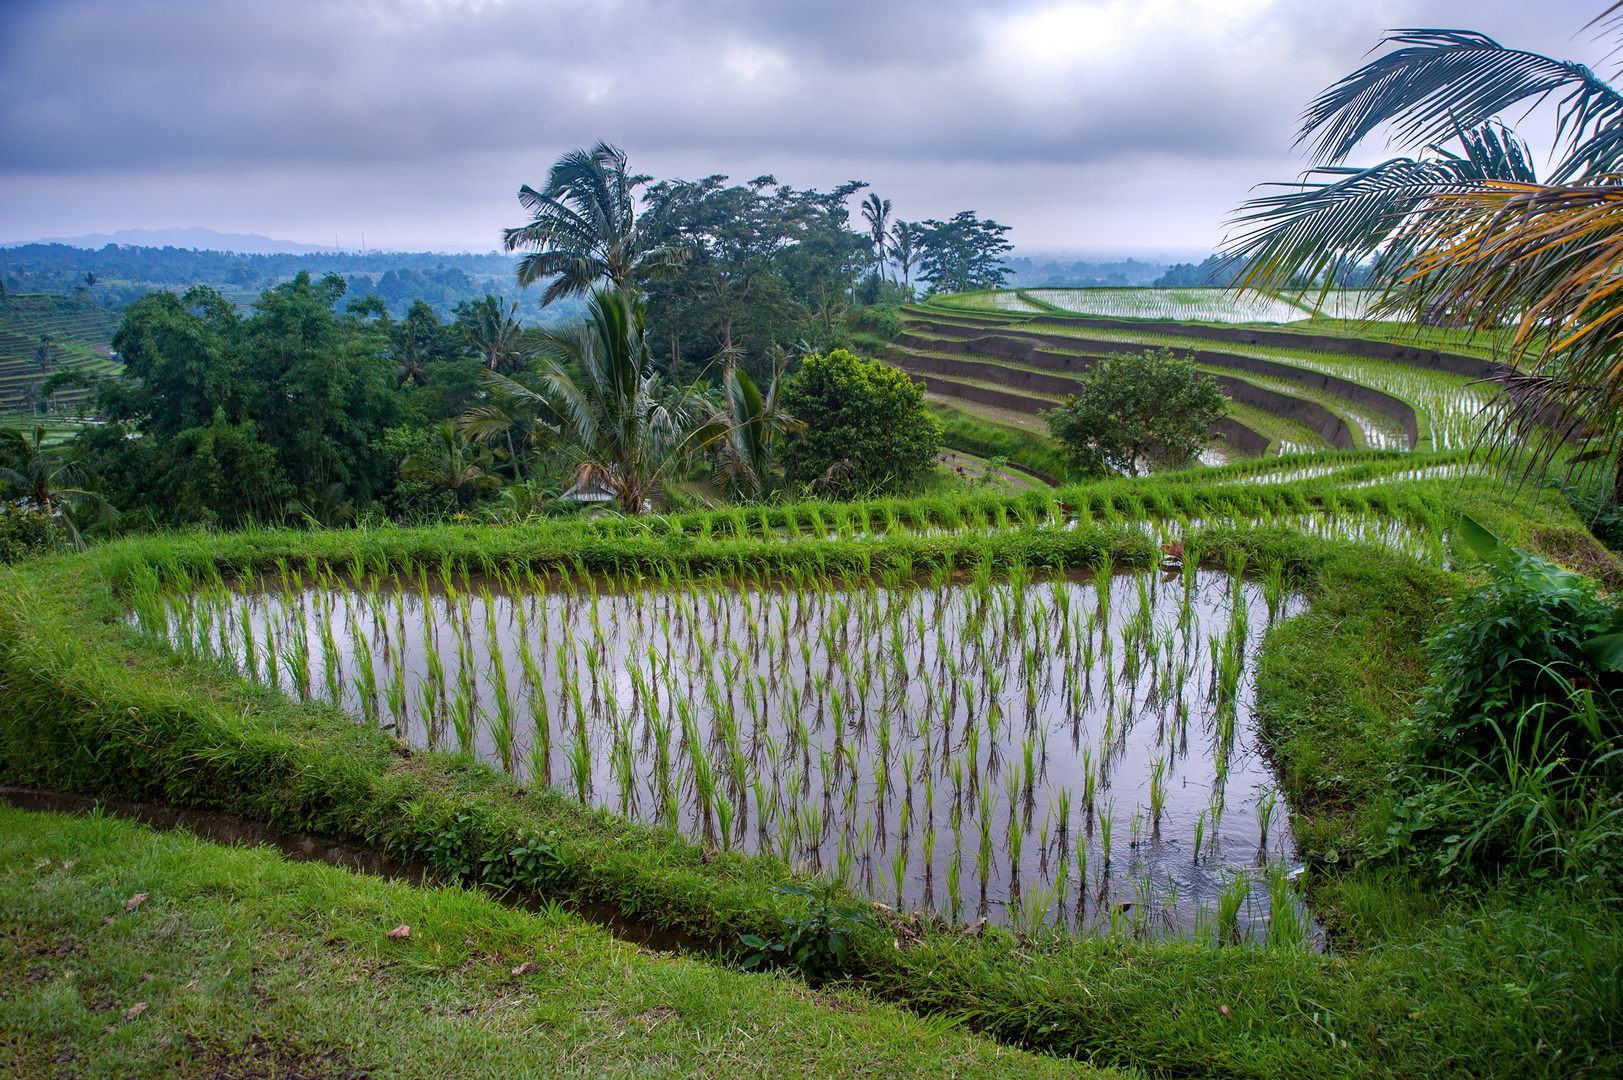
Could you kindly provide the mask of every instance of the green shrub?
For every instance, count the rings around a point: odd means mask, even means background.
[[[1175,467],[1188,463],[1206,445],[1209,427],[1227,412],[1227,402],[1213,378],[1200,373],[1191,359],[1179,359],[1168,347],[1158,351],[1146,350],[1140,354],[1109,356],[1081,376],[1079,392],[1045,415],[1055,438],[1065,445],[1077,467],[1090,474],[1116,470],[1137,476],[1141,463],[1154,456]]]
[[[1432,668],[1402,739],[1401,762],[1377,855],[1403,857],[1446,875],[1462,870],[1495,878],[1513,867],[1535,879],[1557,874],[1575,883],[1613,884],[1623,880],[1623,636],[1623,609],[1599,596],[1594,584],[1537,556],[1502,543],[1467,518],[1460,529],[1465,541],[1488,560],[1490,582],[1445,608],[1447,620],[1427,641]]]
[[[11,563],[30,556],[53,550],[62,544],[62,530],[50,511],[24,500],[0,502],[0,563]]]
[[[1598,638],[1623,631],[1623,609],[1599,597],[1594,583],[1561,569],[1539,556],[1508,547],[1490,563],[1491,581],[1448,609],[1449,620],[1428,642],[1433,660],[1432,678],[1416,705],[1412,750],[1421,759],[1455,764],[1496,754],[1512,728],[1540,724],[1544,744],[1571,760],[1586,761],[1600,755],[1623,733],[1623,673],[1602,662],[1591,644]],[[1594,691],[1602,727],[1595,728],[1567,705],[1575,687]],[[1524,740],[1522,763],[1531,747]]]
[[[924,408],[924,390],[904,373],[881,362],[863,359],[839,348],[827,355],[811,355],[783,388],[783,409],[807,426],[804,431],[786,439],[781,458],[789,483],[798,487],[812,485],[835,491],[885,493],[911,488],[933,467],[940,444],[940,427]]]

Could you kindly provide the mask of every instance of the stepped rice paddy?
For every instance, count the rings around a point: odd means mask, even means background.
[[[1103,562],[1090,573],[993,575],[988,567],[916,581],[892,574],[880,581],[797,575],[782,581],[621,582],[582,576],[459,578],[429,572],[355,578],[286,576],[180,595],[143,594],[134,607],[141,625],[188,653],[219,657],[249,678],[299,698],[327,700],[420,746],[473,755],[532,784],[552,785],[636,820],[670,824],[721,849],[767,850],[858,887],[879,901],[951,917],[1096,932],[1129,926],[1139,934],[1310,933],[1283,883],[1296,866],[1279,795],[1251,724],[1249,661],[1266,626],[1294,610],[1277,567],[1258,580],[1192,567],[1128,575]]]
[[[1308,318],[1310,312],[1283,299],[1238,295],[1226,290],[1213,289],[1100,288],[1096,289],[1026,289],[1026,294],[1034,300],[1079,315],[1206,322],[1245,323],[1286,323]]]

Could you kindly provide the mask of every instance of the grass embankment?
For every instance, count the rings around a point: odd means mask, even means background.
[[[928,1021],[845,987],[816,992],[785,976],[751,976],[626,945],[555,906],[529,914],[463,888],[420,889],[314,864],[289,863],[270,851],[218,847],[179,832],[160,834],[135,824],[96,817],[35,814],[0,807],[0,1070],[14,1076],[292,1077],[333,1080],[343,1077],[904,1076],[1057,1077],[1093,1073],[1077,1064],[1019,1052],[968,1033],[949,1020]],[[385,936],[397,924],[412,928],[406,940]]]
[[[982,420],[956,408],[933,403],[927,407],[943,428],[943,446],[988,458],[1005,457],[1013,465],[1024,468],[1048,482],[1056,484],[1072,478],[1074,470],[1065,453],[1053,440],[1031,432],[1019,431]]]
[[[628,916],[719,939],[745,930],[770,934],[795,903],[770,889],[790,873],[778,859],[709,852],[664,830],[628,825],[447,755],[402,752],[392,739],[330,710],[258,691],[218,667],[182,659],[124,626],[114,586],[154,572],[174,580],[268,566],[448,560],[455,566],[576,559],[589,570],[692,572],[819,567],[821,572],[918,571],[947,559],[1083,563],[1105,549],[1143,564],[1153,552],[1142,531],[1126,525],[1008,529],[990,536],[921,538],[901,532],[870,542],[694,539],[727,515],[697,516],[678,527],[605,522],[557,528],[243,534],[146,539],[0,571],[10,604],[0,615],[0,775],[8,781],[220,809],[289,829],[339,833],[471,878],[518,880],[559,899],[611,902]],[[854,977],[883,996],[1017,1044],[1164,1075],[1299,1076],[1599,1075],[1623,1065],[1615,998],[1623,935],[1613,910],[1589,901],[1510,891],[1447,898],[1422,885],[1361,873],[1327,877],[1316,887],[1346,945],[1332,957],[1284,948],[1217,948],[1208,943],[1024,939],[994,929],[968,939],[952,929],[896,923],[860,941]],[[1359,809],[1387,769],[1390,736],[1418,676],[1417,634],[1457,579],[1380,550],[1306,538],[1284,529],[1208,524],[1202,536],[1209,557],[1242,550],[1253,566],[1282,559],[1311,602],[1308,614],[1273,633],[1263,659],[1262,708],[1311,854],[1357,833]],[[1150,482],[1106,484],[1004,500],[1004,520],[1064,502],[1106,520],[1294,514],[1321,506],[1433,525],[1461,506],[1514,543],[1581,547],[1584,534],[1559,496],[1544,490],[1518,500],[1487,482],[1412,483],[1352,489],[1313,479],[1278,485],[1221,484],[1256,472],[1254,465]],[[508,856],[526,829],[559,856],[559,872],[529,882]],[[1344,455],[1345,474],[1399,467],[1410,459]],[[892,505],[897,521],[948,512],[939,501]]]

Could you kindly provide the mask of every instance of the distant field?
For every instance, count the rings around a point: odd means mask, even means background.
[[[1310,311],[1284,300],[1237,294],[1227,289],[1099,288],[1095,289],[1043,289],[1025,290],[1024,295],[1031,299],[1072,313],[1097,316],[1230,323],[1288,323],[1309,317]]]
[[[10,415],[26,409],[28,387],[38,388],[50,375],[63,370],[79,369],[91,374],[112,374],[121,369],[119,364],[108,356],[111,339],[119,323],[119,315],[66,297],[41,294],[20,294],[9,296],[0,311],[0,414]],[[56,394],[57,416],[71,415],[86,396],[85,390],[67,389]],[[39,356],[42,335],[49,338],[46,362],[42,365]]]

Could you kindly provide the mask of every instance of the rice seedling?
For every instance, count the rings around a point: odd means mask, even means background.
[[[1267,871],[1267,883],[1270,904],[1267,943],[1270,948],[1299,949],[1306,945],[1308,938],[1308,920],[1299,905],[1291,887],[1292,874],[1285,862],[1277,861],[1269,864]]]
[[[1167,759],[1157,757],[1152,766],[1150,798],[1153,826],[1158,832],[1167,794],[1166,783]]]
[[[1268,845],[1268,834],[1276,806],[1276,796],[1274,791],[1269,790],[1258,801],[1258,821],[1260,833],[1260,847],[1266,849]]]
[[[1217,914],[1217,925],[1220,944],[1239,945],[1243,940],[1238,921],[1239,912],[1249,897],[1249,884],[1244,874],[1237,872],[1228,876],[1220,893]]]

